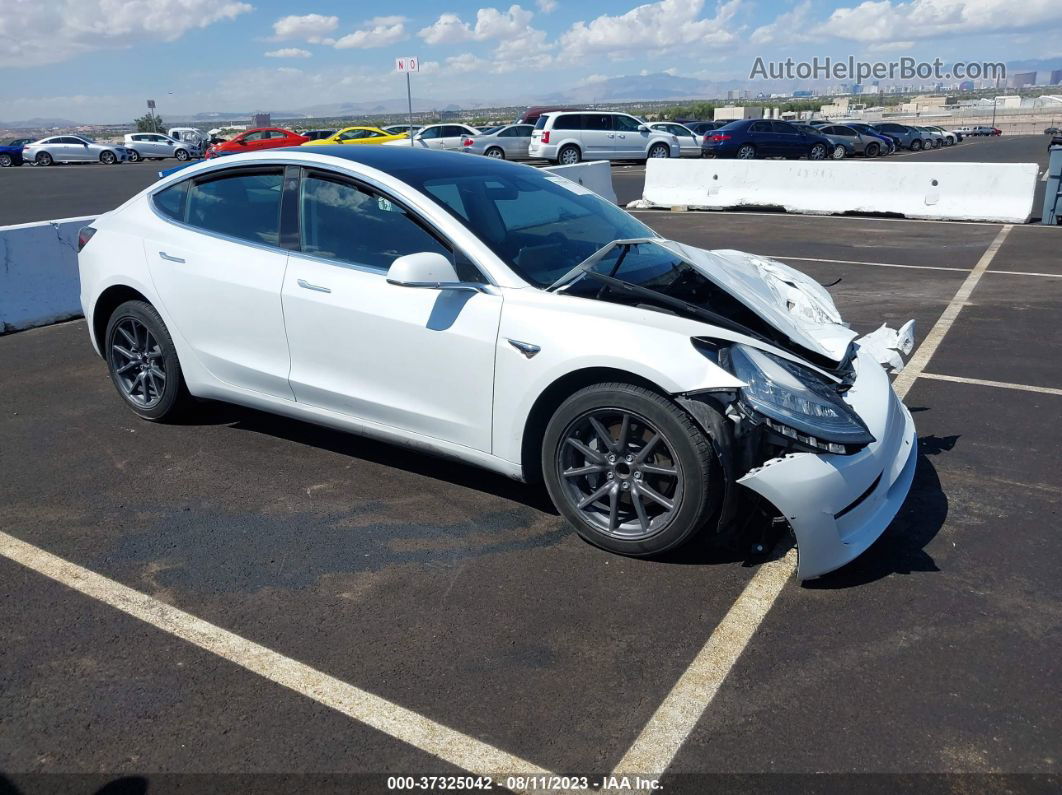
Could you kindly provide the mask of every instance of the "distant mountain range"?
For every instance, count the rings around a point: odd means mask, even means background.
[[[6,122],[0,120],[0,128],[9,129],[31,129],[64,128],[75,127],[82,123],[60,118],[34,118],[25,120]]]

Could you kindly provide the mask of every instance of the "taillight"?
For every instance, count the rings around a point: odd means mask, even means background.
[[[80,228],[78,236],[78,252],[80,253],[92,238],[96,231],[93,227],[89,226]]]
[[[462,146],[464,147],[468,147],[472,146],[473,142],[471,138],[465,138],[462,142]]]
[[[541,138],[541,143],[546,144],[550,143],[550,131],[543,131]]]
[[[731,139],[731,136],[728,134],[712,133],[708,138],[708,140],[714,143],[722,142]]]

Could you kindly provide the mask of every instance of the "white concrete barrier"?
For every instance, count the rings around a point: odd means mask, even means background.
[[[541,169],[564,177],[590,190],[611,202],[616,203],[617,199],[612,183],[611,166],[609,161],[591,161],[570,165],[549,166]]]
[[[649,159],[642,199],[627,205],[632,208],[663,207],[685,207],[691,209],[728,209],[758,207],[782,207],[788,212],[812,214],[889,213],[915,219],[974,220],[1025,224],[1031,217],[1038,174],[1036,163],[1003,164],[958,162],[822,161],[725,160],[717,159],[692,160]]]
[[[92,216],[0,227],[0,333],[40,326],[81,315],[79,277],[77,263],[77,248],[78,230],[92,221]]]

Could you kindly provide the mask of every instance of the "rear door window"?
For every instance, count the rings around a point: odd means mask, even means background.
[[[609,114],[583,114],[583,125],[582,129],[596,131],[611,131],[613,128],[613,116]]]
[[[575,130],[584,128],[583,117],[581,114],[565,114],[556,118],[552,129],[565,130]]]
[[[282,191],[282,169],[247,169],[226,171],[192,183],[187,200],[186,223],[202,230],[250,242],[275,246],[279,243],[280,214]]]

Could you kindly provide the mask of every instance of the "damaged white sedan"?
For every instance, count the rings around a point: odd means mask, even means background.
[[[572,181],[532,167],[464,155],[396,148],[299,147],[208,161],[171,174],[81,231],[81,297],[91,336],[124,403],[146,420],[167,420],[189,407],[191,396],[229,401],[458,458],[525,481],[543,480],[559,511],[586,540],[617,553],[647,557],[674,548],[699,532],[734,533],[754,520],[789,526],[797,542],[799,578],[815,577],[853,560],[883,532],[908,494],[916,463],[916,436],[911,416],[892,390],[885,367],[898,368],[913,344],[912,324],[856,338],[821,285],[782,263],[735,251],[705,251],[662,239],[641,222]]]

